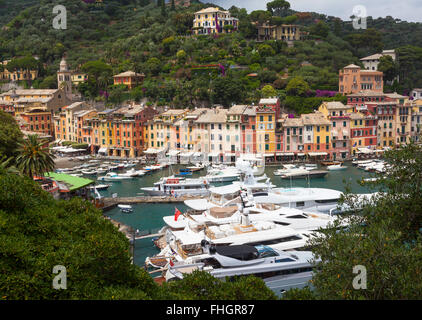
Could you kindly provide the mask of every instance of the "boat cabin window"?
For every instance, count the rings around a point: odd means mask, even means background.
[[[286,218],[295,219],[306,219],[307,217],[303,215],[292,215],[294,216],[289,216]]]
[[[271,248],[266,246],[260,245],[262,246],[255,246],[256,250],[257,249],[259,254],[259,258],[265,258],[270,257],[279,256],[279,254]]]
[[[255,192],[254,191],[253,196],[257,197],[258,196],[268,196],[268,193],[266,192]]]
[[[296,202],[296,207],[304,207],[305,206],[305,202]]]
[[[305,267],[303,268],[295,268],[282,270],[267,272],[261,273],[257,273],[253,274],[253,275],[262,279],[264,279],[272,277],[281,275],[285,275],[301,273],[308,272],[312,271],[312,267]]]
[[[289,226],[290,224],[290,223],[275,221],[273,221],[274,223],[280,225],[285,226]]]
[[[323,200],[315,200],[316,203],[337,203],[339,199],[325,199]]]
[[[214,258],[207,258],[200,261],[198,261],[204,263],[204,267],[210,266],[214,268],[215,269],[220,268],[222,267],[220,263]]]

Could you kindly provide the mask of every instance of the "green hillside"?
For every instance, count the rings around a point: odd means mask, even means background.
[[[276,94],[282,98],[286,106],[296,112],[310,112],[321,100],[316,90],[338,91],[338,70],[351,63],[360,64],[359,58],[385,49],[398,48],[399,56],[398,65],[389,66],[391,73],[400,73],[402,82],[386,89],[404,93],[414,87],[422,87],[422,60],[421,45],[422,24],[399,22],[387,18],[368,21],[368,30],[354,31],[349,23],[336,18],[314,13],[300,13],[289,10],[272,15],[267,11],[255,11],[249,14],[245,10],[234,7],[230,8],[231,13],[240,19],[240,31],[228,35],[210,36],[191,36],[193,12],[211,4],[196,3],[189,8],[173,8],[143,0],[104,0],[102,4],[95,3],[91,4],[80,0],[43,0],[32,6],[28,6],[4,25],[0,33],[0,55],[3,59],[19,56],[38,55],[41,78],[27,85],[43,88],[57,86],[54,76],[61,58],[65,53],[71,69],[87,71],[91,76],[89,82],[78,88],[85,97],[105,100],[109,103],[118,103],[130,97],[136,100],[146,97],[160,104],[169,104],[175,107],[192,107],[204,102],[219,103],[227,106],[233,103],[256,103],[260,97]],[[251,22],[269,19],[276,24],[290,22],[301,25],[310,33],[307,41],[298,42],[290,49],[285,43],[273,41],[255,42],[256,30]],[[143,85],[127,93],[123,88],[112,86],[112,74],[129,70],[146,73],[146,80]],[[53,15],[52,8],[58,4],[66,5],[68,13],[67,30],[56,30],[52,28]],[[194,67],[199,65],[218,65],[214,68]]]

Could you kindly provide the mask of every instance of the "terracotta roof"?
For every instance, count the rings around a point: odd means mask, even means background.
[[[146,76],[142,73],[136,73],[132,71],[126,71],[128,72],[124,72],[117,75],[112,76],[115,77],[125,77],[142,76]]]
[[[243,113],[248,106],[246,105],[234,105],[228,110],[227,115],[236,115],[243,114]]]
[[[379,59],[384,55],[380,54],[373,54],[375,55],[368,56],[360,59],[361,61],[366,60],[377,60]]]
[[[299,127],[303,126],[303,119],[301,118],[288,118],[283,121],[283,126],[286,127]]]
[[[264,98],[260,100],[259,103],[260,105],[265,104],[276,104],[278,102],[278,98]]]
[[[314,112],[316,113],[306,114],[302,114],[301,116],[304,125],[330,125],[331,123],[328,119],[327,120],[323,114],[319,112]]]
[[[341,110],[351,108],[341,103],[343,102],[337,101],[332,101],[330,102],[323,102],[326,106],[328,110]]]
[[[205,113],[198,118],[197,123],[226,123],[226,120],[228,109],[215,108],[214,109],[210,109]]]
[[[387,96],[384,93],[380,92],[372,91],[368,90],[366,91],[362,91],[352,94],[346,95],[349,97],[356,97],[377,96]]]
[[[351,64],[345,67],[344,68],[344,69],[349,68],[359,68],[360,70],[360,67],[354,64]]]

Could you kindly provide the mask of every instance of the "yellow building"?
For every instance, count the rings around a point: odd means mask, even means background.
[[[113,76],[114,80],[114,85],[125,85],[130,89],[131,89],[141,84],[142,84],[143,81],[145,77],[146,76],[142,73],[136,73],[132,71],[126,71],[128,72],[121,73],[117,75]]]
[[[73,85],[77,86],[81,83],[86,82],[88,79],[88,75],[84,73],[74,72],[76,73],[72,73],[71,78],[72,84],[75,84]]]
[[[29,80],[35,80],[38,76],[38,71],[36,70],[22,70],[10,71],[6,68],[7,64],[12,60],[6,60],[2,62],[0,62],[0,66],[1,64],[3,70],[0,70],[0,80],[16,81]]]
[[[350,122],[350,130],[351,134],[350,138],[351,150],[351,154],[354,155],[358,150],[358,148],[362,148],[365,147],[365,137],[363,136],[363,132],[365,128],[365,117],[362,113],[358,112],[354,113],[353,112],[350,116],[351,121]]]
[[[239,19],[231,17],[230,11],[225,11],[221,10],[217,7],[208,7],[210,8],[203,9],[195,13],[195,17],[193,21],[193,31],[196,35],[201,34],[211,34],[230,33],[238,29]]]
[[[180,127],[174,125],[176,121],[184,118],[188,112],[188,109],[171,109],[154,117],[154,119],[149,121],[144,124],[143,137],[145,149],[163,149],[163,148],[168,150],[173,149],[173,150],[180,149]]]
[[[258,106],[256,110],[256,132],[257,154],[265,154],[265,156],[275,156],[276,144],[276,137],[275,133],[276,125],[276,113],[272,107],[262,105],[264,106]]]
[[[330,121],[325,117],[323,113],[319,112],[315,112],[311,114],[305,114],[301,115],[301,117],[303,124],[305,136],[304,142],[305,150],[309,156],[326,156],[330,155],[331,147],[331,129],[332,125]],[[311,137],[310,141],[308,137]]]
[[[307,33],[301,31],[301,26],[297,25],[289,25],[285,24],[281,25],[271,25],[268,21],[261,24],[255,23],[257,29],[258,37],[258,41],[276,40],[287,41],[285,42],[304,40]]]

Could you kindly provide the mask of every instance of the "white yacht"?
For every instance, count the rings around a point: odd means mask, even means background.
[[[327,170],[332,171],[344,170],[347,169],[347,166],[345,166],[341,163],[337,164],[335,164],[327,166]]]
[[[154,257],[146,259],[146,263],[151,265],[157,267],[159,263],[163,263],[162,258],[171,255],[176,261],[182,261],[191,256],[202,254],[201,241],[204,239],[217,245],[267,245],[273,248],[281,250],[292,250],[305,247],[308,237],[289,227],[284,226],[268,221],[258,221],[252,222],[250,219],[248,209],[244,209],[240,217],[240,221],[218,225],[210,222],[200,223],[193,220],[189,221],[183,230],[177,230],[167,229],[165,237],[166,244],[159,254]]]
[[[164,275],[166,282],[181,279],[186,275],[196,270],[206,271],[216,278],[220,279],[224,281],[229,277],[253,275],[262,279],[265,283],[276,295],[282,296],[285,291],[294,288],[302,288],[309,285],[313,275],[313,268],[312,261],[314,257],[311,251],[297,251],[285,252],[273,249],[267,246],[248,246],[244,245],[234,246],[213,246],[204,241],[203,245],[205,253],[183,262],[172,262]]]
[[[216,183],[225,182],[231,182],[239,180],[240,175],[236,170],[226,169],[221,169],[223,170],[209,172],[204,178],[211,182],[218,182]]]
[[[187,179],[175,177],[170,177],[168,178],[161,178],[158,182],[154,183],[154,187],[145,187],[140,189],[148,195],[153,196],[182,196],[187,195],[204,196],[209,195],[210,191],[209,192],[210,185],[207,179],[200,178],[196,179]]]
[[[327,214],[306,212],[301,210],[271,205],[259,204],[254,204],[248,207],[250,222],[268,221],[279,225],[286,226],[298,231],[315,231],[321,228],[326,228],[336,220],[338,216],[332,216]],[[217,226],[225,224],[236,223],[240,223],[242,216],[242,210],[239,203],[239,207],[235,206],[219,207],[213,207],[199,214],[192,215],[188,213],[179,216],[177,220],[172,216],[165,216],[163,219],[167,227],[173,230],[181,230],[185,228],[191,220],[201,224],[205,224],[210,223]]]

